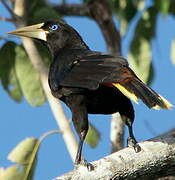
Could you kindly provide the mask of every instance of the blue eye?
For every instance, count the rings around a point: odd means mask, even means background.
[[[54,31],[58,29],[58,25],[55,24],[51,26],[50,25],[50,29]]]

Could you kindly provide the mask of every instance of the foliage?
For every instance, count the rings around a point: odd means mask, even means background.
[[[9,41],[9,42],[5,43],[1,49],[0,50],[0,65],[1,69],[0,74],[1,81],[4,88],[12,98],[18,102],[20,102],[22,98],[22,96],[24,96],[29,104],[33,106],[37,106],[43,104],[45,101],[45,96],[40,83],[38,72],[36,72],[31,63],[23,47],[14,43]]]
[[[17,79],[15,68],[15,57],[16,53],[15,52],[15,48],[16,44],[13,42],[11,42],[9,41],[1,47],[0,52],[0,77],[2,85],[6,91],[15,101],[20,102],[22,98],[22,92]]]
[[[21,180],[32,180],[34,168],[36,163],[36,154],[38,150],[39,146],[39,142],[37,139],[31,138],[27,138],[19,143],[11,152],[8,156],[8,159],[11,161],[16,163],[15,165],[11,165],[11,166],[5,169],[4,168],[0,168],[0,180],[12,180],[16,179]]]
[[[44,139],[48,136],[52,134],[58,133],[60,132],[56,130],[52,130],[52,131],[47,132],[40,137],[39,139],[35,138],[27,138],[23,140],[9,153],[7,158],[11,161],[15,163],[15,164],[10,166],[7,168],[0,167],[0,180],[32,180],[33,178],[34,173],[36,164],[37,162],[37,153],[39,149],[40,145]]]
[[[100,134],[96,128],[91,124],[89,124],[89,127],[88,132],[86,136],[85,143],[87,143],[90,147],[95,148],[97,145],[100,139]]]

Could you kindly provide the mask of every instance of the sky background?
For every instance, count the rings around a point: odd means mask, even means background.
[[[44,133],[50,130],[57,129],[57,126],[49,107],[48,102],[39,107],[32,107],[24,100],[19,104],[13,101],[7,94],[0,85],[0,109],[1,114],[0,119],[1,119],[0,134],[0,166],[7,167],[11,164],[6,158],[9,152],[22,140],[28,137],[39,137]],[[154,67],[155,75],[153,82],[151,85],[152,88],[165,97],[173,104],[175,104],[175,85],[174,81],[175,73],[175,68],[172,64],[169,56],[171,39],[175,37],[175,21],[171,16],[165,17],[158,16],[158,25],[157,34],[152,43],[153,53],[152,58]],[[56,134],[50,136],[44,140],[40,148],[38,156],[38,164],[36,170],[35,180],[47,180],[71,170],[73,166],[61,135],[60,134]],[[136,115],[134,126],[134,130],[135,136],[138,141],[142,141],[153,137],[169,130],[170,129],[175,127],[175,109],[168,111],[163,110],[157,111],[148,109],[144,104],[140,102],[139,105],[134,104]],[[109,154],[110,150],[109,131],[110,133],[110,116],[98,115],[90,115],[89,120],[99,131],[101,135],[101,140],[96,148],[92,149],[85,145],[83,150],[83,154],[89,162],[90,161],[97,160],[102,157]],[[98,26],[93,21],[86,18],[81,18],[70,17],[64,19],[77,30],[91,49],[99,51],[106,52],[106,49],[104,41]],[[14,30],[15,27],[8,23],[0,21],[0,36],[7,37],[6,32]],[[127,45],[132,33],[128,33],[128,35],[122,42],[122,51],[124,56],[127,57],[127,52],[128,48]],[[7,16],[7,13],[0,2],[0,16]],[[67,118],[71,120],[71,115],[69,109],[63,105]],[[0,46],[6,41],[1,39]]]

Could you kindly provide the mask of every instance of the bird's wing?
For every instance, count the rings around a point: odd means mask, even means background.
[[[71,87],[78,87],[92,89],[97,89],[101,83],[108,83],[117,82],[121,80],[121,73],[123,68],[128,68],[128,72],[129,70],[128,64],[127,62],[124,58],[120,57],[115,57],[108,55],[92,55],[90,56],[86,56],[79,60],[75,61],[71,68],[64,78],[61,80],[60,85]]]
[[[75,87],[86,88],[94,90],[98,88],[100,84],[116,87],[119,90],[126,96],[130,99],[137,103],[137,100],[140,99],[150,108],[158,109],[162,108],[166,109],[170,109],[172,106],[167,100],[158,94],[153,90],[144,84],[135,74],[129,67],[127,62],[124,58],[120,57],[115,57],[107,55],[92,55],[90,56],[86,56],[79,60],[75,61],[69,71],[67,72],[65,77],[61,80],[60,85],[70,87]]]

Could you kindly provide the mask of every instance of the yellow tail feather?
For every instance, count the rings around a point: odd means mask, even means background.
[[[127,97],[131,100],[138,104],[138,100],[137,96],[133,93],[127,90],[125,87],[118,83],[113,83],[113,87],[114,86],[118,89]],[[170,109],[174,106],[169,102],[165,99],[165,98],[158,94],[157,95],[158,97],[156,98],[160,98],[159,99],[163,104],[163,106],[161,106],[157,104],[156,104],[150,108],[157,110],[162,109]]]
[[[173,106],[171,103],[162,96],[161,97],[160,93],[158,98],[164,103],[164,109],[171,109]],[[160,105],[156,105],[152,107],[152,109],[159,110],[163,107],[158,106]]]
[[[117,88],[127,97],[133,101],[138,104],[138,99],[135,95],[135,94],[128,91],[128,90],[118,83],[113,83],[113,85]]]

